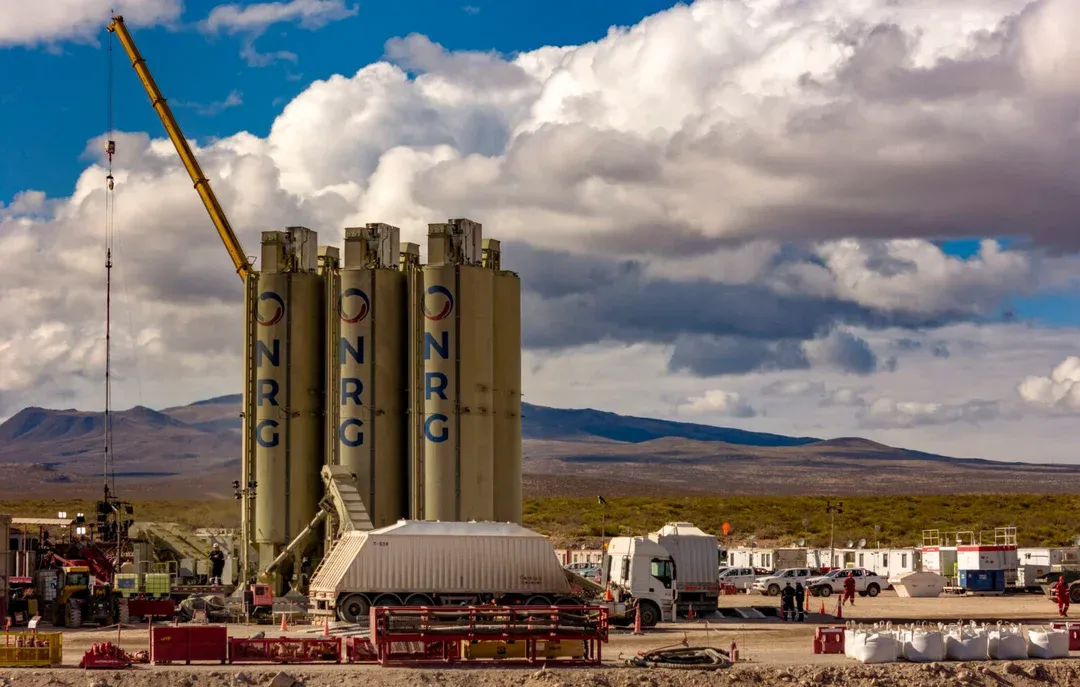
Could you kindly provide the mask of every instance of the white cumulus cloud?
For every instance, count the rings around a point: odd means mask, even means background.
[[[1023,401],[1037,408],[1073,412],[1080,411],[1080,357],[1070,356],[1053,368],[1049,376],[1028,376],[1017,386],[1017,392]]]
[[[0,46],[35,46],[69,40],[89,41],[102,34],[112,15],[109,12],[122,15],[129,26],[136,27],[170,23],[179,19],[183,6],[182,0],[50,0],[38,3],[28,3],[17,0],[1,0],[0,5]]]
[[[260,231],[301,224],[319,230],[322,243],[340,243],[342,227],[382,220],[402,227],[404,240],[424,243],[425,223],[470,216],[505,243],[504,265],[522,273],[525,340],[533,373],[524,391],[559,406],[589,397],[591,405],[638,412],[699,412],[823,436],[870,428],[892,441],[953,423],[988,422],[1024,372],[1003,381],[982,354],[1019,330],[979,325],[1016,296],[1075,286],[1080,142],[1069,102],[1080,94],[1065,29],[1080,11],[1071,0],[966,0],[960,3],[876,0],[696,0],[578,46],[548,47],[507,57],[490,51],[452,52],[417,34],[387,41],[384,60],[312,83],[283,107],[265,136],[230,131],[194,147],[248,254],[257,254]],[[117,136],[117,397],[162,406],[239,389],[242,288],[170,143],[157,131]],[[6,266],[0,321],[20,324],[0,330],[0,417],[28,404],[96,406],[100,397],[103,293],[104,172],[99,159],[84,170],[68,195],[51,199],[29,188],[0,207],[0,247]],[[357,9],[342,2],[300,0],[225,6],[209,14],[205,29],[253,39],[278,21],[313,29]],[[1028,236],[1029,244],[1010,248],[990,238],[967,260],[949,256],[933,241],[943,236]],[[1064,356],[1036,348],[1042,333],[1010,341],[1011,363],[1026,356],[1026,371]],[[68,35],[83,15],[74,4],[67,23],[21,29],[22,43]],[[915,356],[890,344],[920,331],[945,354]],[[145,22],[165,21],[181,7],[162,1],[145,3]],[[756,394],[778,379],[797,384],[810,374],[826,387],[778,387],[761,402]],[[934,382],[959,369],[967,397]]]

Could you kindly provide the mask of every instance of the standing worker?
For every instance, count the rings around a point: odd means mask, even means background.
[[[1058,602],[1059,616],[1066,617],[1070,603],[1069,589],[1062,574],[1053,588],[1055,599]]]
[[[781,616],[784,621],[794,620],[794,607],[795,591],[792,587],[789,580],[781,592]]]
[[[805,589],[801,582],[802,581],[797,581],[795,586],[794,593],[795,605],[799,622],[803,622],[805,619]]]
[[[211,565],[210,584],[214,584],[221,585],[225,561],[225,557],[218,544],[214,543],[211,551],[209,554],[209,558]]]
[[[853,572],[849,572],[843,583],[844,594],[842,599],[841,606],[845,601],[850,601],[850,605],[854,605],[855,601],[856,582],[854,578]]]

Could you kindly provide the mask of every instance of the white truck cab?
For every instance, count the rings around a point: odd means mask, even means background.
[[[675,583],[677,573],[673,558],[663,546],[646,537],[615,537],[608,543],[601,570],[601,585],[610,590],[615,598],[617,613],[626,612],[632,616],[635,603],[640,604],[642,627],[650,627],[670,616],[676,598]]]

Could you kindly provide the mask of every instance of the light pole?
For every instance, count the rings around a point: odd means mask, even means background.
[[[842,514],[843,510],[843,505],[841,501],[834,505],[827,501],[826,504],[826,512],[831,515],[830,530],[830,548],[829,569],[835,568],[834,546],[835,518],[837,514]]]

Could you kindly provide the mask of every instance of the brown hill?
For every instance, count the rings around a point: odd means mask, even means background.
[[[572,410],[525,406],[523,448],[526,495],[533,496],[736,494],[938,494],[984,492],[1065,492],[1080,473],[1080,465],[1044,465],[952,458],[896,448],[853,436],[823,440],[618,415],[591,410]],[[230,482],[239,476],[240,436],[240,396],[227,396],[158,411],[140,407],[112,414],[117,485],[143,498],[230,497]],[[0,496],[77,496],[101,490],[104,419],[101,413],[27,408],[0,425]]]

